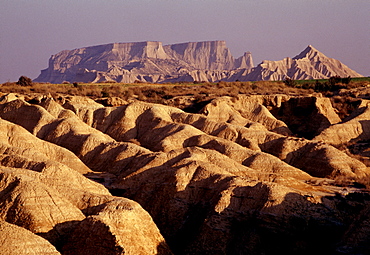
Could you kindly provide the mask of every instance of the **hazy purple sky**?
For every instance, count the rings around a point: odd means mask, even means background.
[[[41,69],[47,68],[50,56],[63,50],[114,42],[160,41],[166,44],[194,41],[225,40],[234,57],[239,57],[246,51],[251,51],[256,65],[263,60],[279,60],[285,57],[294,57],[310,44],[328,56],[339,60],[364,76],[370,76],[370,0],[181,0],[20,0],[0,0],[0,83],[7,81],[16,81],[22,74],[34,79],[39,75]]]

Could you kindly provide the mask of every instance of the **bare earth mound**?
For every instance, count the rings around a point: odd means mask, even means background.
[[[370,209],[370,196],[361,180],[367,180],[370,170],[364,163],[339,149],[338,144],[369,139],[366,130],[368,105],[365,100],[347,121],[341,121],[328,99],[317,97],[300,97],[284,95],[243,95],[214,98],[197,113],[189,113],[174,107],[134,100],[120,102],[120,106],[106,107],[88,98],[68,96],[45,96],[38,100],[27,100],[9,95],[0,102],[0,206],[1,254],[81,254],[313,254],[320,250],[321,254],[361,254],[370,248],[368,241],[370,233],[367,213]],[[25,250],[18,253],[19,246],[24,238],[27,243]],[[158,51],[158,56],[167,57],[164,52]],[[177,48],[172,48],[172,54],[176,55]]]

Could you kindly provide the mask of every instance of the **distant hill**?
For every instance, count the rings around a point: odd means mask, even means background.
[[[269,61],[265,60],[256,67],[249,73],[239,80],[283,80],[288,77],[296,80],[313,79],[325,79],[337,75],[343,77],[362,77],[362,76],[342,63],[338,60],[328,57],[310,45],[298,55],[293,58],[285,58],[279,61]]]
[[[98,82],[111,81],[131,83],[135,81],[154,82],[207,81],[211,82],[222,81],[233,81],[282,80],[288,77],[295,79],[324,79],[335,75],[357,77],[362,76],[337,60],[327,57],[310,45],[295,58],[288,58],[278,61],[264,61],[254,68],[252,55],[249,51],[239,58],[234,58],[226,45],[225,41],[190,42],[163,46],[161,42],[147,41],[149,42],[115,43],[62,51],[50,57],[48,66],[34,81],[41,82],[62,83],[63,81],[74,82]]]

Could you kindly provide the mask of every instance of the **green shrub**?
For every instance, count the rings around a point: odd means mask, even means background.
[[[284,84],[289,87],[295,87],[297,86],[297,82],[295,80],[288,77],[284,80]]]
[[[349,84],[351,80],[351,77],[349,76],[345,78],[340,79],[342,80],[340,81],[344,84]]]

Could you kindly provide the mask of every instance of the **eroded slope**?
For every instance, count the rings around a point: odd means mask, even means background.
[[[355,216],[368,210],[369,198],[354,187],[343,188],[331,185],[337,177],[353,179],[366,177],[370,172],[364,164],[326,143],[293,137],[288,125],[271,113],[284,107],[287,112],[290,105],[297,105],[293,100],[302,100],[316,109],[311,116],[321,116],[320,121],[313,129],[322,130],[339,121],[324,100],[294,99],[284,96],[241,96],[234,98],[227,97],[215,99],[198,114],[190,114],[176,108],[136,101],[117,107],[106,107],[86,98],[68,97],[58,101],[46,96],[37,104],[31,104],[19,99],[3,101],[0,107],[1,126],[3,130],[1,167],[2,181],[0,186],[5,195],[2,204],[3,220],[20,226],[46,238],[63,254],[88,254],[95,251],[106,254],[163,254],[170,253],[167,243],[175,254],[215,254],[297,252],[314,252],[317,248],[328,253],[351,246],[354,235],[344,233],[349,228],[352,234],[359,225],[364,232],[369,231],[358,223],[351,225]],[[52,211],[46,213],[52,220],[38,216],[36,207],[28,190],[34,190],[45,206],[41,209]],[[14,207],[21,211],[20,218],[14,218]],[[106,188],[87,179],[82,174],[103,184]],[[19,137],[28,142],[15,144]],[[56,202],[51,205],[47,200],[51,198]],[[68,164],[72,160],[80,165]],[[109,195],[107,188],[117,197]],[[59,152],[66,155],[59,158]],[[88,247],[83,253],[82,247]]]

